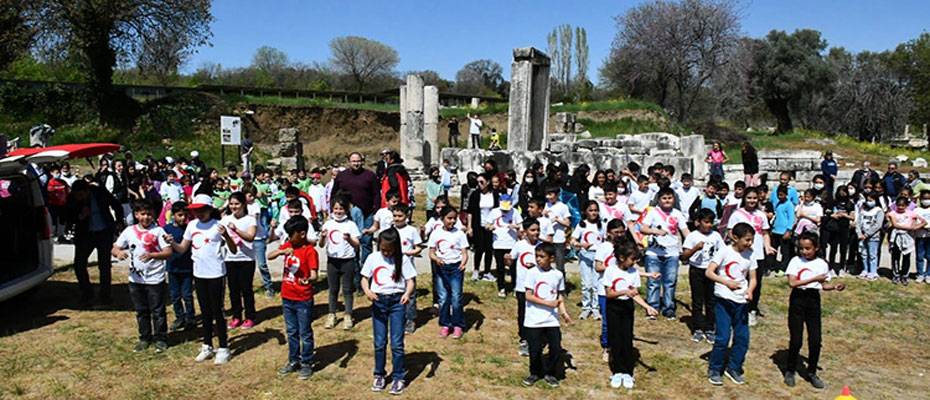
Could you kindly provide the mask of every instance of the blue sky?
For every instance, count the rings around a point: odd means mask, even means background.
[[[400,56],[399,71],[433,69],[451,81],[460,67],[476,59],[489,58],[502,64],[508,81],[512,48],[531,45],[546,50],[546,36],[555,26],[565,23],[586,28],[590,50],[590,76],[596,80],[597,70],[607,55],[616,30],[614,18],[640,2],[636,1],[478,0],[465,1],[359,0],[328,1],[274,0],[213,0],[214,17],[212,47],[202,47],[183,68],[189,73],[205,62],[216,62],[226,67],[247,66],[256,48],[266,45],[280,49],[288,54],[292,62],[325,62],[329,56],[328,42],[334,37],[350,35],[365,36],[396,48]],[[892,49],[899,43],[916,37],[930,26],[930,0],[875,1],[853,0],[806,1],[800,0],[744,0],[740,5],[742,31],[748,36],[759,37],[774,29],[791,31],[802,27],[820,30],[830,46],[841,46],[854,51]]]

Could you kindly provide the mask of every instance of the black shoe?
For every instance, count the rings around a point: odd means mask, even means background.
[[[522,384],[527,387],[535,385],[540,379],[538,376],[534,375],[530,375],[523,379]]]
[[[405,334],[412,334],[415,332],[416,328],[415,322],[412,320],[407,320],[405,324]]]
[[[389,394],[394,395],[399,395],[403,393],[406,387],[406,384],[404,380],[395,380],[392,384],[390,391],[389,389]]]
[[[708,380],[712,385],[717,386],[721,386],[723,385],[723,381],[721,376],[719,372],[714,371],[710,371],[708,374]]]
[[[548,386],[552,388],[558,388],[560,384],[558,379],[553,376],[550,375],[546,375],[544,379]]]
[[[135,346],[133,350],[136,353],[144,351],[149,347],[149,342],[148,342],[144,340],[140,340]]]
[[[192,331],[196,330],[197,326],[197,322],[195,320],[191,319],[191,320],[186,321],[184,328],[185,331]]]
[[[386,384],[385,377],[380,375],[375,375],[373,381],[371,388],[371,391],[376,392],[380,392],[384,390],[386,386]]]
[[[167,350],[168,346],[166,342],[161,340],[155,342],[155,353],[160,354],[158,353],[162,353]]]
[[[294,362],[288,362],[282,367],[278,370],[278,374],[282,376],[285,375],[298,371],[300,368],[300,363]]]
[[[305,365],[301,366],[298,372],[298,379],[301,380],[308,380],[313,374],[313,370],[311,366],[309,365]]]
[[[796,383],[795,378],[795,373],[793,372],[785,372],[784,375],[784,382],[787,386],[792,387],[794,387]]]
[[[183,329],[185,325],[185,321],[181,319],[176,319],[172,324],[170,328],[171,332],[175,332],[179,331]]]
[[[817,389],[821,389],[825,388],[825,384],[818,376],[814,374],[809,376],[809,380],[812,386]]]
[[[746,383],[744,378],[742,374],[736,371],[732,370],[725,370],[724,375],[728,377],[732,382],[738,385],[742,385]]]

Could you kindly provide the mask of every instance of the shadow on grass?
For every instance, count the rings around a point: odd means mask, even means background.
[[[347,368],[349,361],[358,353],[358,340],[351,339],[315,348],[314,352],[315,364],[313,368],[315,372],[321,371],[331,365],[339,361],[339,368]]]
[[[783,375],[787,370],[789,349],[779,349],[773,353],[770,357],[773,363]],[[795,366],[795,370],[801,376],[805,378],[811,373],[807,369],[809,358],[799,355],[800,364]]]
[[[286,345],[286,337],[280,330],[267,328],[261,331],[253,331],[246,333],[242,333],[231,336],[229,340],[229,347],[237,354],[242,354],[259,346],[271,340],[276,340],[278,345]]]
[[[405,359],[407,371],[407,382],[410,383],[414,381],[425,371],[427,371],[425,378],[429,379],[434,377],[442,360],[436,352],[414,352],[405,355]]]
[[[476,309],[471,308],[464,310],[464,316],[465,324],[464,331],[470,331],[472,330],[479,331],[483,325],[485,318],[484,314],[480,311]]]
[[[70,319],[68,316],[53,315],[64,309],[95,311],[133,311],[133,307],[129,295],[128,283],[117,283],[111,285],[111,297],[112,301],[108,304],[95,303],[84,308],[79,304],[80,294],[79,285],[75,282],[55,280],[50,280],[35,288],[0,304],[0,337],[12,335],[51,325],[57,322]],[[99,290],[99,284],[93,284],[95,292]]]

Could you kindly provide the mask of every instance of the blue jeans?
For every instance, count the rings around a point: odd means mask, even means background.
[[[390,334],[390,340],[392,356],[392,377],[394,381],[404,380],[406,375],[405,366],[404,334],[405,314],[405,306],[400,302],[402,294],[379,294],[377,300],[372,303],[372,314],[373,336],[375,360],[374,375],[379,376],[385,376],[387,335]]]
[[[879,259],[880,241],[877,237],[873,239],[861,240],[859,246],[860,258],[862,259],[863,267],[863,271],[868,274],[877,274]]]
[[[730,343],[731,331],[733,335],[733,342],[729,357],[729,364],[727,370],[743,373],[742,368],[749,345],[750,339],[750,332],[748,324],[748,303],[738,303],[717,297],[715,307],[716,335],[709,361],[709,371],[723,373],[724,358],[726,350]]]
[[[679,261],[678,257],[666,256],[652,256],[646,255],[645,260],[646,272],[659,272],[662,276],[658,279],[647,279],[647,303],[665,316],[674,316],[676,311],[675,296],[677,281]],[[662,293],[660,298],[660,284]]]
[[[414,288],[414,292],[411,295],[407,304],[405,307],[405,316],[407,321],[415,321],[417,316],[416,290]]]
[[[267,238],[256,238],[253,242],[256,264],[261,276],[263,288],[267,291],[273,291],[272,278],[268,266],[266,254]]]
[[[191,323],[194,322],[194,318],[195,312],[193,298],[193,275],[191,271],[187,273],[168,273],[168,286],[170,299],[177,319]]]
[[[607,327],[607,316],[606,312],[607,304],[606,305],[607,300],[606,296],[598,295],[598,300],[600,312],[602,317],[601,320],[601,328],[600,343],[602,348],[605,349],[609,347]]]
[[[314,348],[314,341],[313,332],[311,324],[313,319],[313,309],[314,303],[312,299],[307,301],[295,301],[286,299],[282,299],[283,316],[285,321],[288,346],[288,361],[291,363],[299,363],[305,366],[312,366]]]
[[[357,291],[361,291],[361,276],[360,271],[363,266],[365,261],[372,251],[372,235],[368,234],[364,234],[359,238],[360,244],[359,254],[357,256],[356,270],[354,283]],[[352,207],[350,214],[351,219],[356,225],[360,231],[370,228],[373,224],[374,220],[374,213],[366,217],[358,207]]]
[[[930,276],[930,237],[925,238],[916,238],[916,262],[917,276]]]
[[[595,251],[582,250],[578,252],[580,273],[581,277],[581,289],[582,303],[581,307],[582,311],[595,312],[599,310],[599,305],[597,301],[597,289],[599,282],[597,273],[594,268],[594,259]]]
[[[462,299],[463,280],[464,274],[459,269],[460,263],[440,265],[438,269],[439,275],[439,284],[437,289],[439,296],[440,311],[439,312],[439,325],[442,327],[455,327],[464,328],[464,321]]]

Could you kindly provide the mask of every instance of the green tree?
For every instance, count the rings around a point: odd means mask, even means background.
[[[23,0],[5,0],[0,8],[0,70],[6,69],[13,62],[26,52],[32,41],[34,34],[33,30],[27,24],[27,2]]]
[[[330,43],[331,57],[330,63],[340,72],[348,76],[352,83],[355,90],[362,91],[380,77],[391,74],[400,60],[397,51],[391,47],[378,41],[356,36],[334,38]]]
[[[907,85],[914,100],[915,108],[910,119],[911,123],[919,124],[930,123],[930,33],[925,32],[915,39],[899,45],[888,57],[888,63],[890,68],[897,73],[900,78]]]
[[[749,71],[752,93],[763,100],[767,108],[775,118],[777,123],[776,132],[786,132],[792,130],[794,126],[790,109],[797,106],[804,98],[829,86],[832,78],[829,67],[822,55],[827,45],[818,31],[806,29],[789,34],[783,31],[772,31],[763,39],[755,40],[752,66]]]

